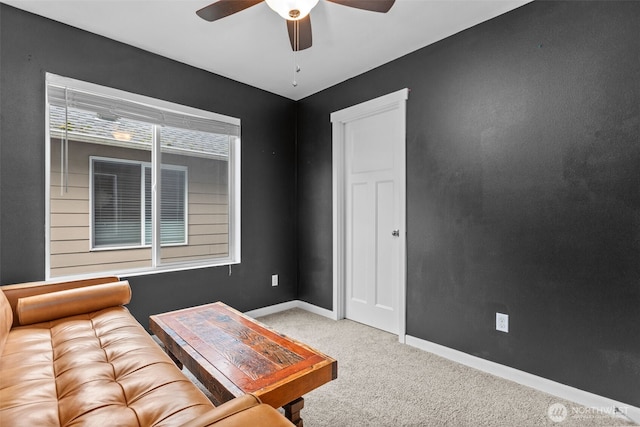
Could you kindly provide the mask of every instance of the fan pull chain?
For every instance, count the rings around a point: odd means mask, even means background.
[[[294,69],[292,83],[293,87],[297,87],[298,84],[296,78],[296,74],[300,72],[300,67],[297,62],[297,52],[299,49],[300,44],[299,43],[299,21],[295,20],[297,21],[293,21],[294,44],[293,53],[293,71]]]

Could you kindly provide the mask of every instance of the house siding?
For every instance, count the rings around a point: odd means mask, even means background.
[[[69,166],[66,189],[61,187],[62,177],[60,157],[61,140],[51,139],[50,212],[50,276],[54,277],[151,267],[151,252],[150,248],[104,249],[91,249],[90,232],[90,157],[94,156],[150,162],[149,151],[107,146],[76,141],[69,141]],[[187,167],[188,185],[188,213],[187,244],[161,247],[161,258],[163,263],[203,260],[228,256],[229,216],[227,177],[227,166],[225,161],[173,155],[163,156],[163,163]]]

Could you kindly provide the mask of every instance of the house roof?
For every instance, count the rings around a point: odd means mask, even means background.
[[[125,118],[109,117],[101,117],[95,113],[75,108],[65,108],[54,105],[49,105],[49,124],[51,137],[64,138],[65,134],[70,139],[86,142],[150,151],[152,146],[153,130],[152,124]],[[170,152],[178,154],[227,160],[229,153],[229,135],[167,126],[162,126],[161,135],[161,141],[163,152]]]

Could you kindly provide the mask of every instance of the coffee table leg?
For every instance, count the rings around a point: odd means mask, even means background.
[[[170,357],[180,370],[184,369],[183,368],[183,363],[174,356],[172,352],[165,348],[165,350],[166,354]]]
[[[285,417],[291,421],[297,427],[303,427],[303,421],[300,416],[300,412],[304,406],[304,399],[301,397],[283,406],[285,413]]]

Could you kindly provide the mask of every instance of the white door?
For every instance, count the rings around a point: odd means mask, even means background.
[[[405,122],[404,103],[381,104],[381,98],[350,108],[352,114],[342,117],[340,134],[344,157],[343,189],[344,203],[344,313],[347,318],[396,334],[404,334],[405,228]]]

